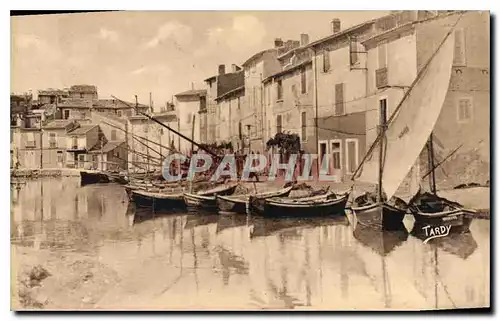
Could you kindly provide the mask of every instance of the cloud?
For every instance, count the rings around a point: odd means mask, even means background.
[[[131,72],[132,75],[138,75],[144,73],[147,69],[146,67],[143,67],[136,69]]]
[[[62,58],[62,54],[57,48],[57,46],[53,46],[49,44],[46,40],[40,37],[30,34],[16,34],[18,35],[13,35],[12,39],[13,45],[16,49],[15,55],[18,56],[22,51],[32,56],[34,52],[40,57],[47,61],[56,61]]]
[[[100,39],[107,40],[112,42],[116,42],[119,40],[119,36],[118,32],[104,28],[101,28],[99,32],[98,36]]]
[[[229,49],[233,52],[246,52],[259,46],[268,34],[264,25],[257,17],[250,15],[241,15],[233,18],[232,25],[225,27],[217,26],[219,27],[210,28],[207,32],[207,40],[206,45],[195,51],[195,56],[203,56],[222,52]]]
[[[192,34],[192,30],[190,27],[176,21],[170,21],[160,26],[158,30],[156,35],[149,41],[144,45],[148,48],[154,48],[165,42],[170,41],[178,47],[188,46],[191,43],[193,35]]]
[[[142,66],[138,68],[131,71],[130,74],[133,75],[153,74],[154,75],[163,75],[163,76],[171,73],[171,69],[167,66],[162,64],[154,64],[156,65],[146,66]]]

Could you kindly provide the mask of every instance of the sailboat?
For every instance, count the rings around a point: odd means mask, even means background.
[[[355,199],[351,208],[359,224],[381,230],[396,230],[404,228],[402,221],[409,208],[406,202],[394,195],[418,158],[434,128],[444,103],[451,77],[454,49],[454,39],[451,35],[460,18],[453,25],[434,53],[419,72],[388,121],[386,123],[386,105],[381,100],[380,111],[380,131],[378,137],[371,146],[362,162],[354,174],[353,179],[376,184],[378,191],[375,199],[368,194],[363,195]],[[378,149],[378,160],[373,154]]]
[[[415,223],[414,230],[418,229],[422,230],[430,231],[440,230],[444,227],[447,233],[464,233],[469,232],[469,227],[476,211],[471,209],[467,209],[459,203],[451,201],[437,195],[435,176],[434,154],[433,145],[433,135],[431,134],[427,143],[428,155],[428,165],[430,169],[429,182],[430,188],[430,192],[421,192],[420,187],[418,193],[409,201],[409,208],[415,219]]]

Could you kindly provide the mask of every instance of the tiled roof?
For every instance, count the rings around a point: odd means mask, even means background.
[[[81,125],[76,129],[68,133],[68,135],[74,136],[78,135],[82,135],[85,134],[92,129],[98,126],[98,125],[93,124],[95,125]]]
[[[245,61],[242,65],[244,67],[245,67],[251,62],[255,60],[259,59],[265,54],[269,52],[272,52],[276,50],[275,48],[270,48],[272,49],[267,49],[259,52],[255,54]]]
[[[182,92],[175,95],[176,97],[183,96],[205,96],[206,94],[206,90],[187,90],[189,91]]]
[[[69,126],[69,125],[74,122],[71,120],[54,120],[44,125],[44,128],[65,128]]]
[[[101,149],[100,144],[96,144],[89,152],[90,153],[107,153],[114,150],[115,149],[121,145],[125,143],[125,141],[108,141]]]
[[[135,103],[127,102],[123,102],[119,100],[113,99],[100,99],[98,100],[93,102],[93,107],[96,108],[118,108],[116,109],[123,108],[128,108],[135,107]],[[142,104],[138,104],[138,108],[139,107],[145,108],[149,106]]]

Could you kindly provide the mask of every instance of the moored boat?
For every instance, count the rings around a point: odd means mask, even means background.
[[[186,192],[183,194],[184,200],[189,210],[217,211],[217,195],[223,195],[221,196],[231,195],[234,193],[238,184],[234,184],[230,185],[224,185],[207,190],[199,192],[195,194]]]
[[[335,194],[326,199],[303,201],[288,201],[267,199],[265,203],[263,216],[267,217],[318,217],[334,215],[345,215],[345,206],[348,198],[348,194],[335,195]]]
[[[96,171],[80,171],[81,183],[82,186],[90,184],[105,183],[109,183],[110,181],[109,176],[104,173],[103,173]]]
[[[248,209],[250,196],[251,198],[263,200],[268,198],[279,197],[285,197],[289,195],[293,188],[293,186],[289,186],[276,191],[270,191],[262,193],[251,195],[243,195],[227,196],[217,195],[217,205],[219,212],[226,212],[235,213],[246,214]]]
[[[139,207],[146,207],[151,208],[154,210],[161,210],[174,211],[180,209],[185,209],[186,207],[183,196],[183,190],[173,191],[169,193],[164,193],[144,191],[140,190],[132,190],[131,193],[133,202]]]
[[[355,215],[357,223],[365,227],[370,227],[375,230],[388,231],[400,230],[403,226],[403,220],[408,210],[408,206],[405,201],[397,197],[392,198],[388,201],[377,202],[371,193],[365,193],[355,199],[351,208],[350,208]]]
[[[308,201],[325,199],[335,193],[326,189],[322,189],[310,192],[306,195],[289,197],[287,199],[294,201],[300,201],[298,200]],[[250,195],[248,203],[248,214],[263,215],[266,201],[267,198],[261,198]]]
[[[446,227],[448,231],[447,233],[464,233],[469,231],[469,227],[476,212],[474,210],[465,208],[460,204],[438,196],[435,194],[426,192],[422,193],[419,192],[410,202],[409,208],[415,219],[415,226],[423,229],[434,230],[435,228]]]

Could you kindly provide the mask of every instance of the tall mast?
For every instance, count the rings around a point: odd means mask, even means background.
[[[429,180],[430,189],[431,193],[436,194],[436,190],[435,171],[434,157],[433,138],[433,134],[431,133],[428,140],[427,144],[428,156],[428,167],[430,171]]]
[[[377,199],[380,204],[383,200],[383,190],[382,186],[383,176],[384,158],[385,146],[385,138],[386,116],[386,100],[380,100],[380,126],[379,124],[380,130],[380,134],[383,135],[380,141],[379,156],[379,172],[377,192]]]

